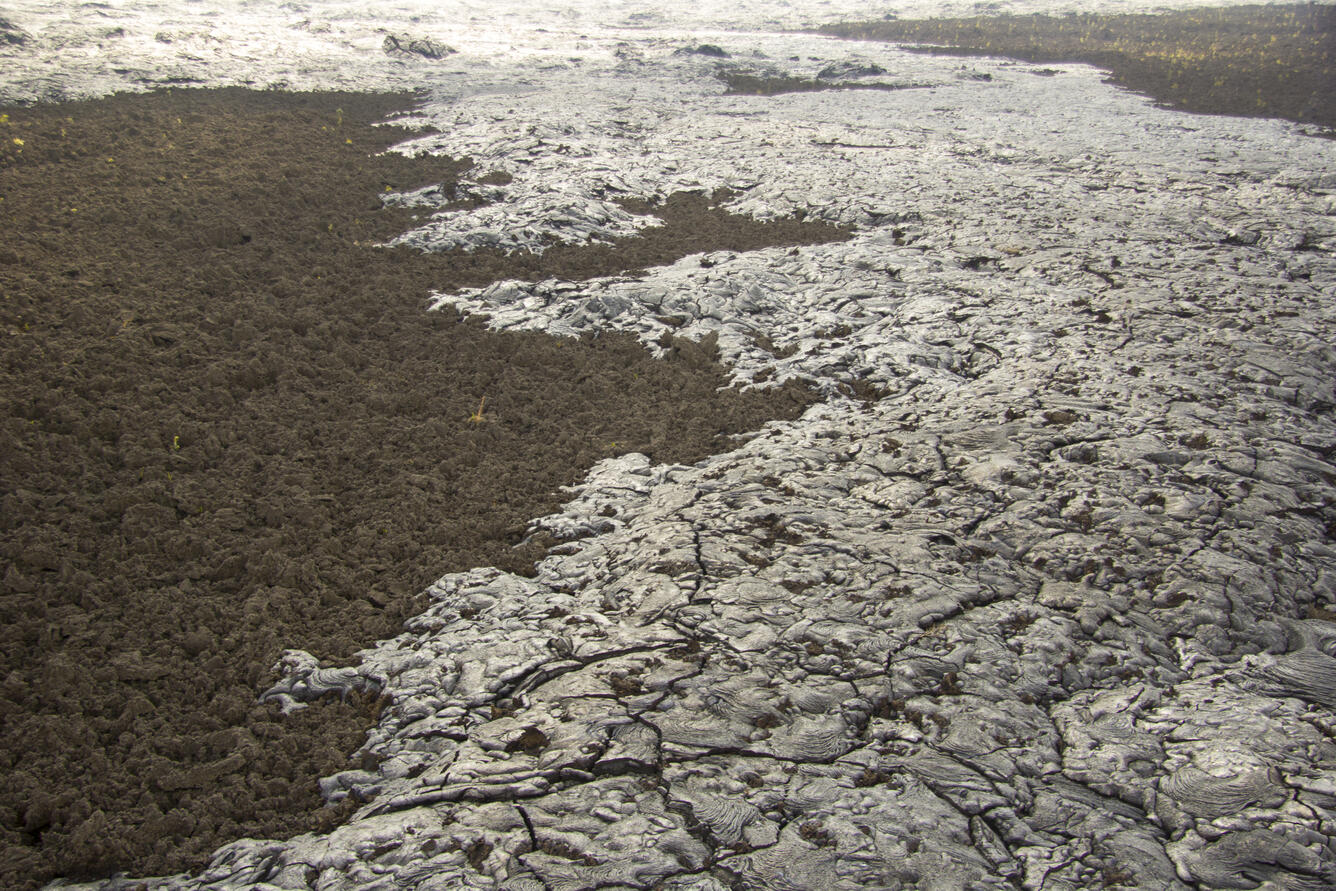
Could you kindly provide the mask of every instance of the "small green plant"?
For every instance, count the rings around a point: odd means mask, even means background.
[[[484,410],[486,396],[484,395],[480,400],[478,407],[468,418],[469,423],[479,424],[485,421]]]

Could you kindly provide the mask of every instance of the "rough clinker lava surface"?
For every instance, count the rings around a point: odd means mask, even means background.
[[[441,572],[488,564],[528,573],[550,539],[523,539],[529,519],[555,509],[560,493],[598,459],[633,449],[667,461],[694,461],[771,417],[792,417],[813,399],[799,387],[743,394],[731,389],[707,346],[681,342],[659,361],[627,335],[561,339],[533,333],[494,333],[451,312],[425,312],[428,289],[489,282],[499,276],[580,278],[618,273],[726,242],[739,247],[846,237],[833,227],[785,222],[761,224],[716,211],[702,196],[677,196],[661,210],[666,224],[619,245],[553,249],[538,257],[484,251],[438,255],[372,246],[408,228],[410,212],[381,207],[381,192],[453,180],[468,163],[377,154],[404,132],[369,125],[411,102],[410,96],[217,91],[123,95],[88,103],[6,109],[0,179],[7,230],[0,258],[0,552],[5,566],[0,591],[0,770],[0,884],[13,889],[54,877],[173,871],[198,865],[219,844],[242,835],[278,837],[333,825],[350,807],[324,808],[315,779],[344,768],[379,710],[374,697],[351,696],[286,716],[257,700],[285,646],[337,661],[396,632],[423,604],[417,593]]]
[[[1045,64],[1081,62],[1108,69],[1113,83],[1151,96],[1169,106],[1198,113],[1276,117],[1336,129],[1336,6],[1312,3],[1160,11],[1155,14],[975,17],[853,23],[826,26],[822,31],[844,37],[897,41],[920,45],[917,50],[936,53],[1010,57]]]

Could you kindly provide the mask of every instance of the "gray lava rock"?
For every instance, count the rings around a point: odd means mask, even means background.
[[[589,28],[534,50],[594,46],[608,58],[536,69],[532,57],[458,74],[428,65],[442,92],[412,119],[427,132],[402,149],[463,157],[512,177],[504,186],[464,185],[489,203],[456,211],[429,189],[391,199],[428,212],[400,245],[528,250],[620,238],[658,221],[628,212],[616,199],[732,189],[728,210],[767,220],[803,213],[853,230],[846,243],[700,254],[630,279],[510,281],[433,297],[501,328],[574,336],[624,330],[655,350],[664,334],[715,341],[741,387],[808,380],[827,397],[795,421],[772,424],[694,466],[657,465],[637,454],[598,464],[559,512],[532,525],[566,540],[526,579],[485,568],[444,576],[429,588],[427,609],[348,666],[321,669],[306,653],[287,653],[271,697],[289,709],[326,690],[373,689],[389,699],[358,763],[321,783],[328,799],[364,801],[348,823],[325,835],[232,843],[199,874],[152,881],[151,888],[867,888],[1331,888],[1336,828],[1336,393],[1336,274],[1329,146],[1270,120],[1186,117],[1112,88],[1080,65],[1054,79],[985,58],[969,63],[799,35],[738,35],[801,79],[828,65],[887,67],[933,90],[845,91],[767,99],[721,95],[711,73],[672,55],[687,40]]]

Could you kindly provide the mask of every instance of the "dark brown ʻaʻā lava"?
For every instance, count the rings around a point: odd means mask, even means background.
[[[527,573],[544,543],[517,545],[529,520],[559,506],[558,487],[576,482],[595,460],[637,450],[662,461],[692,462],[728,444],[728,435],[799,413],[814,397],[796,385],[764,393],[731,391],[710,347],[682,342],[661,362],[625,335],[565,341],[533,333],[495,333],[450,311],[424,313],[428,292],[505,278],[578,278],[625,272],[695,252],[846,239],[847,232],[801,221],[758,222],[725,214],[703,195],[679,195],[657,210],[667,224],[614,245],[555,247],[540,256],[488,252],[432,254],[370,246],[409,227],[409,211],[382,209],[380,192],[454,180],[468,162],[375,154],[404,134],[369,125],[412,100],[410,96],[214,91],[122,95],[87,103],[9,109],[0,129],[0,190],[6,230],[0,249],[0,653],[0,760],[0,885],[24,889],[59,875],[161,874],[198,867],[219,844],[242,836],[283,837],[332,825],[352,806],[323,808],[315,779],[345,768],[378,710],[376,701],[324,702],[286,718],[257,701],[283,648],[297,647],[334,662],[391,635],[421,606],[417,593],[438,574],[484,564]],[[483,423],[469,422],[484,396]]]
[[[1112,83],[1146,94],[1168,107],[1199,113],[1280,118],[1336,129],[1336,7],[1324,4],[1203,8],[1148,14],[985,16],[959,19],[899,20],[831,25],[820,30],[838,36],[919,44],[916,50],[951,55],[1004,56],[1042,64],[1070,62],[1086,63],[1109,70]]]

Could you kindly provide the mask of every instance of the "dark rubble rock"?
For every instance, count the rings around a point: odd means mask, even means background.
[[[844,80],[852,78],[872,77],[887,74],[885,69],[875,64],[861,64],[856,62],[833,63],[823,68],[817,75],[818,80]]]
[[[413,38],[406,36],[387,35],[383,41],[382,48],[386,54],[394,56],[402,56],[415,55],[430,59],[441,59],[458,51],[453,48],[430,38]]]
[[[731,54],[719,46],[710,44],[702,44],[697,46],[681,48],[675,51],[675,55],[696,55],[705,56],[713,58],[731,58]]]
[[[30,39],[28,34],[16,25],[6,18],[0,16],[0,45],[23,45]]]

